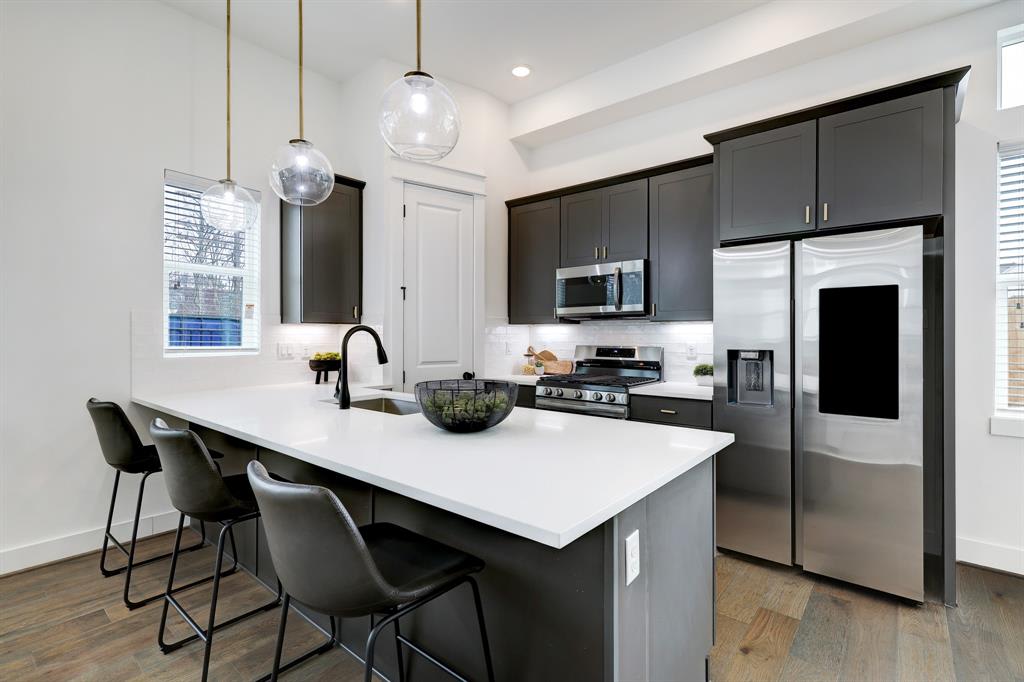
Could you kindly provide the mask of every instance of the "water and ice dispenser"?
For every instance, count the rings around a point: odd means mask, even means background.
[[[763,406],[772,406],[774,401],[773,382],[774,373],[773,368],[774,350],[727,350],[728,366],[728,403],[732,405]]]

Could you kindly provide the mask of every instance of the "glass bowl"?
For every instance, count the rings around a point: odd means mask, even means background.
[[[478,432],[494,426],[504,420],[514,408],[518,391],[518,384],[509,381],[471,379],[467,380],[439,380],[420,382],[415,385],[415,396],[424,416],[432,423],[442,429],[459,433]]]

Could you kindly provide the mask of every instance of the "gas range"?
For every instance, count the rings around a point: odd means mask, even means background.
[[[576,412],[624,419],[629,417],[629,388],[663,381],[663,349],[659,347],[637,346],[588,346],[576,346],[574,357],[576,372],[572,374],[543,376],[537,380],[535,405],[539,409]]]

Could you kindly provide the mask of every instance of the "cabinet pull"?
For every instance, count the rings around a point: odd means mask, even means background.
[[[823,205],[823,221],[826,222],[828,221],[828,204],[826,201]]]
[[[676,410],[664,409],[660,409],[661,414],[671,415],[675,415],[677,414]]]
[[[595,245],[594,250],[594,260],[599,259],[599,247]]]
[[[557,320],[557,307],[556,307],[554,308],[553,309],[553,319]]]
[[[608,255],[608,248],[609,247],[605,246],[603,248],[603,253],[602,258],[607,259]]]
[[[805,224],[809,224],[810,222],[810,206],[806,204],[805,209]]]
[[[656,317],[657,315],[657,304],[653,302],[652,307],[652,317]]]
[[[359,315],[358,314],[359,308],[358,310],[358,305],[354,306],[353,307],[353,318],[354,318],[358,319]]]

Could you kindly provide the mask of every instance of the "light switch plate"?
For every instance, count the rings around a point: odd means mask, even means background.
[[[634,530],[625,540],[625,565],[626,585],[631,584],[640,574],[640,539],[638,530]]]

